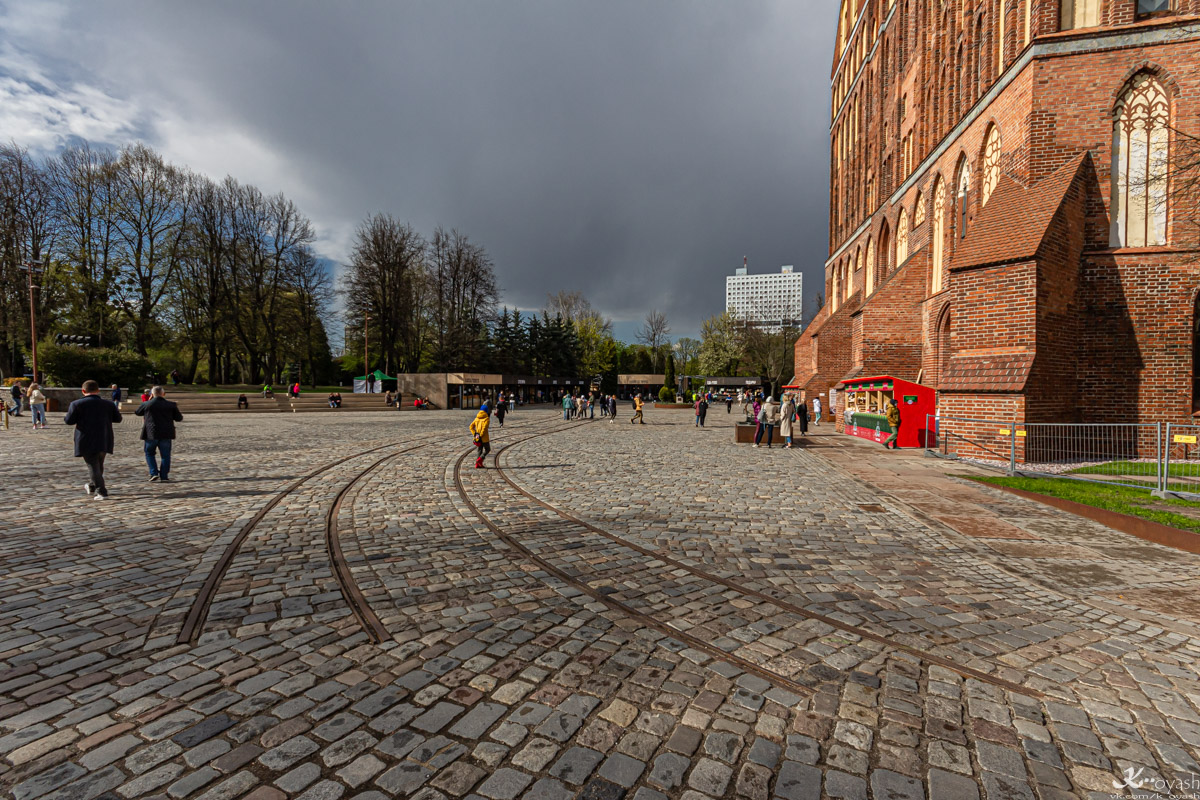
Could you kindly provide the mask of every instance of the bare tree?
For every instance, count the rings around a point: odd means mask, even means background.
[[[669,344],[670,328],[665,314],[656,309],[648,313],[644,323],[637,336],[638,341],[644,344],[650,349],[653,368],[656,372],[664,355],[662,351],[664,345]]]
[[[493,320],[499,296],[492,263],[485,250],[456,229],[448,230],[438,226],[430,242],[428,259],[431,284],[430,311],[432,315],[432,334],[434,338],[433,364],[437,371],[451,371],[469,368],[480,360],[481,354],[475,346],[484,336],[487,324]]]
[[[681,337],[674,343],[673,348],[676,354],[676,365],[680,372],[685,372],[688,364],[699,357],[700,351],[702,344],[700,340],[690,337]]]
[[[351,259],[342,289],[347,301],[348,323],[361,327],[365,318],[369,315],[373,340],[378,342],[381,360],[387,370],[415,371],[420,368],[421,342],[417,322],[421,315],[418,299],[426,295],[426,242],[411,226],[385,214],[376,214],[361,223],[356,233]]]

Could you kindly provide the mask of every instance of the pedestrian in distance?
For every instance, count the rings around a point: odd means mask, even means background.
[[[569,420],[573,409],[573,404],[569,395],[564,395],[562,402],[563,412],[563,417],[564,421]]]
[[[150,392],[151,398],[136,409],[135,414],[143,419],[143,427],[140,435],[151,482],[169,482],[173,441],[176,437],[175,423],[184,419],[176,403],[166,400],[163,386],[153,386]],[[156,455],[161,458],[161,463],[156,461]]]
[[[504,428],[504,421],[508,408],[502,397],[497,404],[495,413],[500,428]]]
[[[759,423],[754,446],[758,448],[765,433],[768,449],[772,448],[773,433],[777,418],[778,409],[769,395],[760,407],[758,419]]]
[[[884,443],[885,448],[898,449],[898,438],[902,422],[901,417],[900,410],[894,398],[890,398],[888,407],[886,413],[887,420],[889,425],[893,431],[891,435]]]
[[[483,468],[484,459],[490,452],[490,440],[489,433],[490,421],[489,406],[485,403],[481,407],[475,418],[469,427],[473,442],[477,449],[477,457],[475,461],[475,469]]]
[[[395,394],[394,401],[394,406],[396,410],[402,410],[402,392],[398,389]]]
[[[731,414],[731,410],[733,402],[732,396],[726,394],[725,398],[725,402],[727,407],[727,414]]]
[[[99,384],[93,380],[87,380],[82,387],[83,397],[71,403],[64,417],[64,424],[75,425],[74,442],[74,456],[83,459],[89,470],[89,479],[85,486],[87,494],[97,500],[103,500],[109,497],[103,474],[105,457],[113,452],[114,438],[112,425],[121,421],[122,417],[118,406],[101,398]]]
[[[609,420],[610,424],[615,422],[617,411],[617,399],[615,394],[609,396],[608,401]]]
[[[809,419],[809,414],[807,404],[802,400],[796,404],[796,413],[799,432],[801,436],[806,436],[808,431]]]
[[[819,397],[815,397],[813,400],[813,404],[814,426],[820,426],[822,413],[822,405]]]
[[[244,393],[239,395],[237,403],[238,410],[249,409],[248,399]]]
[[[790,450],[793,446],[793,440],[794,418],[796,409],[790,395],[784,395],[779,414],[780,424],[780,432],[785,441],[785,448]]]
[[[10,405],[9,412],[11,416],[17,417],[21,416],[22,404],[22,399],[24,394],[20,383],[14,383],[11,388],[11,392],[12,404]]]
[[[637,423],[645,425],[643,412],[644,404],[640,394],[634,396],[634,415],[631,419],[631,424]]]
[[[697,419],[698,427],[704,427],[708,408],[708,401],[704,395],[701,395],[697,402]]]
[[[36,383],[31,383],[28,389],[27,398],[32,417],[33,428],[36,430],[46,428],[46,421],[45,410],[47,401],[45,396],[41,391],[40,386]]]
[[[122,400],[122,392],[119,386],[115,383],[111,385],[111,401],[119,407]]]

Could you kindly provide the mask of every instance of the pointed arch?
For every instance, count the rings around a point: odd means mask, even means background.
[[[891,253],[890,230],[887,221],[884,219],[879,236],[877,273],[878,277],[878,282],[882,283],[888,274],[890,269],[889,260]]]
[[[1000,169],[1001,139],[998,127],[993,122],[989,127],[986,135],[982,159],[982,178],[980,202],[981,207],[986,206],[999,181]]]
[[[922,192],[918,190],[914,204],[913,223],[913,229],[920,227],[926,220],[926,204]]]
[[[956,167],[955,206],[956,220],[955,218],[956,238],[960,239],[965,237],[967,228],[971,179],[970,165],[966,155],[961,154]]]
[[[933,219],[930,233],[931,249],[931,268],[932,272],[931,293],[936,294],[944,289],[944,247],[946,203],[946,191],[944,179],[939,175],[936,180],[933,199]]]
[[[1156,74],[1143,70],[1129,80],[1114,109],[1112,156],[1112,205],[1110,243],[1118,248],[1165,245],[1168,196],[1170,98]]]
[[[869,238],[867,242],[864,279],[864,297],[868,296],[873,292],[875,283],[875,244],[874,240]]]
[[[948,303],[940,312],[935,330],[934,344],[935,348],[935,364],[936,374],[935,387],[940,387],[946,380],[948,371],[951,349],[951,335],[952,313],[951,308]]]
[[[907,210],[901,207],[897,221],[896,230],[896,250],[894,260],[895,268],[899,268],[904,264],[908,257],[908,250],[909,228]]]

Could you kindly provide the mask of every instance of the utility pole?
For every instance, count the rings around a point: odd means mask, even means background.
[[[39,287],[34,285],[33,276],[35,271],[42,271],[41,265],[33,261],[24,263],[21,269],[27,273],[30,309],[31,344],[33,383],[38,383],[38,368],[36,334],[36,309],[34,299],[34,289]]]
[[[370,383],[367,379],[369,375],[369,312],[364,315],[364,376],[369,392]]]

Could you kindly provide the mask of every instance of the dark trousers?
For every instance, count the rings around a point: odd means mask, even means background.
[[[895,431],[891,435],[884,443],[885,447],[890,446],[898,446],[898,438],[900,431],[900,424],[897,424]]]
[[[765,431],[768,448],[772,444],[774,424],[764,424],[760,423],[755,435],[755,444],[760,444]]]
[[[106,453],[101,452],[97,453],[86,453],[82,457],[89,470],[89,475],[88,486],[97,493],[103,496],[107,496],[107,489],[105,484],[103,475]]]
[[[172,439],[161,439],[144,441],[144,454],[150,476],[158,475],[162,479],[168,479],[171,461]],[[161,458],[161,464],[157,464],[155,458],[156,449]]]
[[[490,453],[490,442],[480,442],[477,446],[477,463],[481,463],[484,458]]]

